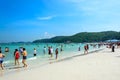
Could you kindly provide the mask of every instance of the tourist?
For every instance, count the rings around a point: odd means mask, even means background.
[[[55,51],[56,59],[58,58],[58,49],[57,47]]]
[[[23,58],[22,63],[25,65],[22,67],[27,67],[26,58],[27,60],[27,52],[25,48],[23,48],[23,54],[22,52]]]
[[[2,53],[2,51],[0,51],[0,66],[2,69],[3,70],[4,70],[3,63],[3,58],[5,57]]]
[[[35,48],[34,47],[34,51],[33,55],[36,56],[37,54],[37,52]]]
[[[44,45],[43,53],[46,54],[46,47]]]
[[[88,50],[89,48],[88,44],[84,46],[84,54],[88,54]]]
[[[2,51],[1,47],[0,46],[0,51]]]
[[[19,66],[19,62],[20,54],[18,50],[19,49],[15,49],[14,55],[15,59],[15,65],[17,65],[18,64]]]
[[[48,47],[48,55],[51,55],[51,49],[52,48]]]
[[[78,48],[78,51],[80,51],[80,45]]]
[[[112,48],[112,52],[116,51],[115,50],[115,45],[113,43]]]
[[[7,47],[5,47],[5,52],[9,52],[9,48]]]
[[[50,56],[51,54],[51,59],[53,56],[53,50],[52,45],[50,49],[51,53]]]
[[[63,45],[62,44],[60,50],[62,53],[63,49]]]

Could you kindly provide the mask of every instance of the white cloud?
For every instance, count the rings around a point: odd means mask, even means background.
[[[41,20],[50,20],[54,18],[55,17],[57,16],[47,16],[45,17],[39,17],[36,19]]]
[[[42,37],[47,38],[51,38],[55,36],[54,34],[51,34],[47,32],[44,32],[44,36]]]

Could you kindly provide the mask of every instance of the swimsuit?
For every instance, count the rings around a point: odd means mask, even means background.
[[[3,58],[0,58],[0,64],[4,63],[3,62]]]
[[[27,56],[23,56],[23,59],[27,59]]]
[[[19,52],[16,52],[15,59],[19,59],[20,57]]]

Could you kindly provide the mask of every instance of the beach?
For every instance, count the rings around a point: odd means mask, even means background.
[[[5,74],[5,71],[1,71],[0,76],[0,80],[35,80],[33,79],[38,80],[120,80],[120,49],[118,48],[115,49],[115,52],[111,52],[111,49],[109,49],[105,48],[105,49],[98,51],[92,52],[86,55],[80,55],[82,56],[76,55],[78,56],[72,56],[68,58],[60,60],[54,61],[46,65],[41,66],[33,68],[29,68],[29,65],[28,68],[24,68],[19,70],[19,68],[15,70],[15,71],[11,73]]]

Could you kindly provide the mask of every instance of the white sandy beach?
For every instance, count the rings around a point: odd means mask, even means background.
[[[4,71],[1,71],[0,76],[0,80],[120,80],[120,47],[119,49],[115,49],[115,52],[111,52],[111,49],[105,49],[101,51],[92,53],[92,54],[85,55],[71,58],[58,62],[46,65],[39,67],[38,67],[31,69],[26,69],[21,71],[17,70],[14,73],[4,74]]]

